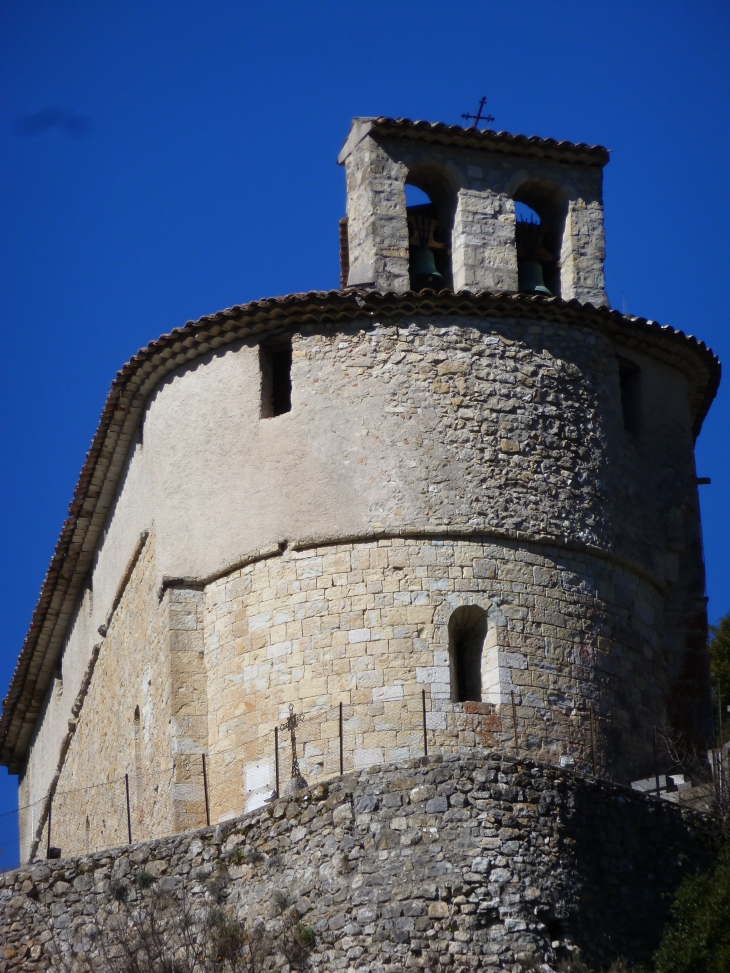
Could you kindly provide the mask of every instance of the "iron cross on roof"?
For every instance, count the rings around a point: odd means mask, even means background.
[[[482,121],[489,123],[495,121],[494,116],[487,114],[483,115],[482,112],[487,100],[486,96],[483,96],[480,101],[478,111],[476,115],[465,113],[461,117],[466,120],[474,119],[474,127],[478,127],[479,122]]]

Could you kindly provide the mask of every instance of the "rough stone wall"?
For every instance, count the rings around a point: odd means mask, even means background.
[[[600,306],[607,303],[604,287],[605,238],[602,207],[599,201],[570,200],[565,223],[560,259],[561,294],[571,296],[582,302]]]
[[[676,577],[673,519],[685,508],[698,511],[691,429],[684,380],[673,368],[621,347],[593,330],[506,319],[465,326],[462,321],[443,319],[437,324],[403,321],[394,326],[335,335],[307,334],[295,343],[293,381],[301,406],[319,412],[329,405],[330,429],[344,450],[343,467],[354,466],[359,475],[352,485],[352,499],[367,503],[371,528],[461,524],[465,527],[515,529],[540,535],[567,536],[638,561],[660,581]],[[641,435],[633,436],[623,428],[617,352],[632,358],[641,367],[644,420]]]
[[[409,289],[409,268],[408,235],[406,220],[405,173],[403,167],[393,162],[377,143],[370,139],[364,139],[353,151],[346,163],[349,260],[348,286],[377,283],[380,290],[403,292]]]
[[[452,265],[454,290],[468,290],[474,293],[484,290],[499,291],[503,290],[514,291],[518,290],[518,273],[516,247],[514,202],[506,195],[492,192],[460,189],[458,193],[452,238]]]
[[[170,895],[185,894],[200,913],[215,903],[249,922],[258,917],[274,929],[272,899],[282,891],[316,936],[310,965],[313,971],[452,970],[484,969],[517,972],[532,958],[559,960],[577,946],[589,963],[604,966],[620,955],[631,962],[646,960],[658,941],[673,892],[685,874],[708,863],[713,844],[703,821],[673,805],[561,771],[479,750],[469,754],[372,769],[279,801],[223,826],[80,858],[36,863],[0,877],[0,972],[45,970],[60,950],[68,959],[99,948],[91,937],[90,916],[108,904],[110,880],[123,885],[136,897],[135,878],[142,870]]]
[[[100,647],[96,664],[81,711],[73,722],[71,741],[53,790],[51,824],[51,844],[69,854],[116,845],[127,839],[125,774],[129,775],[133,837],[168,833],[172,828],[170,718],[170,661],[168,627],[168,596],[160,603],[155,582],[155,536],[150,536],[131,576]],[[21,835],[32,838],[34,830],[22,820],[30,812],[21,810]],[[47,816],[40,837],[40,854],[44,853],[47,842]],[[21,779],[18,804],[25,805],[26,778]],[[30,845],[21,846],[21,859],[29,855]],[[138,731],[135,725],[135,708],[139,710]]]
[[[204,591],[179,586],[169,588],[169,632],[172,716],[171,721],[171,757],[173,765],[172,799],[173,803],[171,830],[177,832],[198,826],[205,821],[205,797],[202,778],[202,756],[208,747],[208,712],[207,675],[204,660]]]

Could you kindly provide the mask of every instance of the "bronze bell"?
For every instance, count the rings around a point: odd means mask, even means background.
[[[440,274],[436,267],[433,251],[424,246],[420,248],[415,252],[412,263],[411,278],[413,282],[418,284],[422,287],[437,287],[442,284],[444,279],[442,274]]]
[[[552,294],[546,286],[544,282],[542,265],[538,261],[532,260],[527,260],[519,263],[518,268],[518,289],[522,292],[532,292],[544,294],[548,296],[552,296]]]

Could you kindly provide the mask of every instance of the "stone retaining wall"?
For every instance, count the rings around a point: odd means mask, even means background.
[[[124,884],[137,896],[134,876],[143,870],[172,895],[185,891],[194,908],[202,910],[216,901],[239,916],[273,923],[272,899],[283,890],[316,936],[311,969],[323,973],[337,970],[399,973],[407,968],[519,971],[521,961],[535,956],[553,961],[577,946],[589,962],[604,966],[619,954],[635,961],[646,959],[657,942],[672,893],[687,872],[708,863],[713,849],[709,828],[700,816],[617,786],[495,753],[481,751],[365,770],[280,800],[225,825],[73,859],[38,862],[0,877],[0,972],[46,970],[58,949],[67,954],[93,948],[88,917],[107,902],[110,881]]]

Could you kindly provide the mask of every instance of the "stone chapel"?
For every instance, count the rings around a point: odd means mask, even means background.
[[[289,776],[288,738],[279,729],[290,712],[300,717],[297,755],[301,774],[310,783],[356,768],[404,761],[429,747],[446,752],[486,743],[625,783],[653,773],[653,728],[666,725],[702,747],[711,732],[704,575],[694,442],[719,384],[719,361],[701,341],[669,326],[611,311],[605,294],[602,176],[610,155],[600,146],[382,117],[354,119],[338,160],[346,176],[347,214],[340,224],[341,287],[238,305],[188,323],[144,347],[116,374],[84,465],[1,713],[1,762],[20,777],[21,857],[33,858],[49,837],[68,854],[119,844],[119,836],[153,837],[228,818],[262,802]],[[421,189],[425,202],[407,206],[406,186]],[[126,824],[120,796],[125,785],[131,816]],[[281,767],[272,749],[280,731]]]

